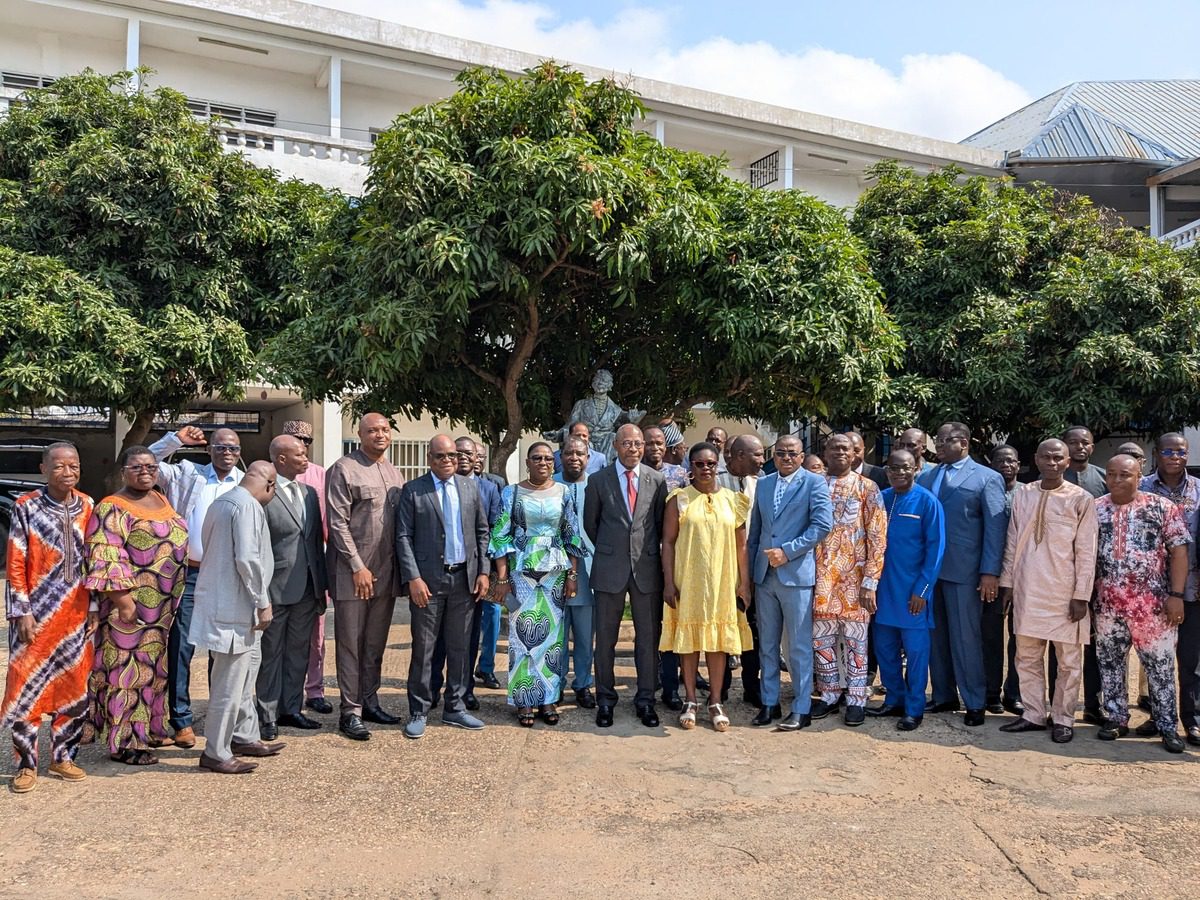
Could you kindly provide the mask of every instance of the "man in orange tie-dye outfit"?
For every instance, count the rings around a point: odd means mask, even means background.
[[[91,499],[75,489],[80,473],[80,461],[74,445],[56,442],[45,449],[40,469],[47,478],[46,486],[21,496],[14,506],[8,546],[6,604],[9,638],[9,656],[6,686],[0,710],[0,728],[11,725],[18,771],[10,786],[14,793],[27,793],[37,785],[37,738],[42,716],[51,715],[52,774],[69,781],[81,781],[86,775],[74,762],[87,707],[87,681],[93,658],[92,638],[98,615],[89,609],[89,593],[84,587],[84,531],[93,506]]]

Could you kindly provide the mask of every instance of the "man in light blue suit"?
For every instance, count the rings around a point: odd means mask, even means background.
[[[951,712],[959,709],[959,693],[967,711],[964,721],[967,726],[981,726],[985,720],[986,682],[982,645],[982,604],[996,602],[1007,528],[1004,480],[998,473],[969,458],[970,430],[964,423],[952,422],[941,425],[934,440],[939,465],[925,468],[917,482],[943,503],[946,548],[934,596],[934,627],[930,665],[933,698],[927,709],[933,712]]]
[[[755,583],[755,601],[760,641],[761,707],[752,724],[759,726],[769,725],[780,700],[780,648],[785,628],[788,635],[788,667],[796,691],[790,715],[779,724],[779,730],[794,731],[811,725],[811,689],[813,674],[812,617],[813,589],[816,578],[813,550],[833,526],[831,498],[824,478],[801,468],[803,448],[796,436],[785,435],[776,442],[773,455],[777,471],[759,480],[746,544]]]

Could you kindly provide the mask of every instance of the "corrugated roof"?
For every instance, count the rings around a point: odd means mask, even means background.
[[[1020,154],[1025,157],[1088,158],[1114,157],[1160,161],[1171,163],[1200,156],[1200,80],[1147,80],[1143,81],[1076,82],[1038,100],[963,140],[964,144]]]

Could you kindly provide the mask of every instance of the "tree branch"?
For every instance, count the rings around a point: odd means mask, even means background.
[[[502,391],[504,388],[504,383],[501,378],[483,369],[471,361],[464,353],[460,353],[458,357],[460,362],[470,371],[482,380]]]

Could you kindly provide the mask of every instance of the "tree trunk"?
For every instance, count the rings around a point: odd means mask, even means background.
[[[122,451],[126,448],[144,443],[149,433],[154,417],[154,411],[141,410],[136,416],[122,443]]]

